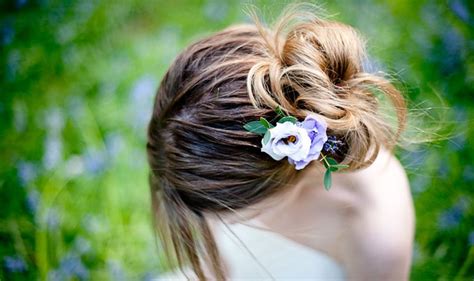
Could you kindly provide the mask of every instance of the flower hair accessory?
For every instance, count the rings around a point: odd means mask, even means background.
[[[326,190],[330,189],[332,181],[331,177],[331,173],[349,166],[338,164],[336,160],[323,154],[323,150],[334,153],[341,141],[337,140],[335,136],[327,136],[327,123],[317,115],[309,115],[300,123],[296,117],[285,114],[279,106],[275,110],[279,117],[276,125],[272,125],[269,121],[262,117],[257,121],[251,121],[243,126],[248,131],[256,134],[263,135],[261,151],[266,153],[275,160],[279,161],[286,157],[291,165],[294,165],[296,170],[300,170],[306,167],[311,161],[320,159],[324,164],[326,171],[324,175],[324,185]]]

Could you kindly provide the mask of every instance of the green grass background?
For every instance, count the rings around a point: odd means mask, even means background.
[[[273,19],[288,1],[147,1],[1,0],[0,9],[0,280],[149,280],[169,268],[152,234],[145,148],[145,130],[151,109],[153,96],[161,77],[176,54],[192,41],[232,24],[249,20],[243,11],[249,3],[258,7],[266,18]],[[373,68],[388,72],[398,78],[415,114],[414,121],[418,128],[420,112],[428,127],[439,124],[441,137],[449,135],[448,139],[431,142],[398,153],[409,175],[417,213],[416,241],[413,253],[412,280],[472,280],[474,276],[474,151],[471,143],[474,138],[474,3],[467,0],[433,1],[395,1],[360,0],[356,1],[327,1],[324,6],[334,18],[355,26],[366,36]],[[434,136],[432,131],[418,131],[417,136]]]

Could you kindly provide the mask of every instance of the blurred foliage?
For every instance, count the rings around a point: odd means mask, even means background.
[[[0,280],[148,280],[168,268],[155,243],[151,225],[145,149],[145,133],[154,94],[160,78],[176,54],[195,39],[234,23],[248,20],[243,11],[245,2],[212,0],[200,1],[131,1],[17,0],[0,2],[0,86],[0,148]],[[466,0],[437,1],[331,1],[324,6],[335,18],[356,26],[368,39],[371,67],[387,71],[400,79],[414,112],[422,112],[428,124],[441,125],[441,133],[452,137],[398,152],[410,178],[417,214],[417,230],[413,261],[412,280],[471,280],[474,275],[474,150],[469,140],[474,138],[474,2]],[[272,19],[286,3],[269,1],[252,2]]]

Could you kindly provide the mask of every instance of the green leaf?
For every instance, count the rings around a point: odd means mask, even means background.
[[[283,117],[286,116],[284,112],[283,111],[280,106],[277,106],[275,109],[275,111],[278,115]]]
[[[278,122],[279,123],[290,122],[294,124],[297,122],[297,118],[292,116],[284,116],[286,117],[282,117]]]
[[[338,164],[336,160],[330,157],[326,157],[327,161],[329,164],[330,165],[324,164],[326,165],[324,166],[332,172],[339,171],[337,170],[343,169],[349,167],[348,165],[340,164]]]
[[[262,135],[266,133],[267,132],[267,128],[259,121],[252,121],[248,123],[246,123],[243,127],[248,131],[256,134],[260,134]]]
[[[267,120],[263,117],[260,118],[260,122],[265,128],[269,129],[275,127],[271,124],[270,124],[268,120]]]
[[[267,130],[263,138],[263,144],[264,144],[266,145],[270,139],[271,138],[271,134],[269,130]]]
[[[338,171],[340,169],[336,166],[332,166],[332,164],[329,168],[328,166],[328,170],[330,170],[332,172]]]
[[[330,166],[333,166],[338,165],[337,161],[331,157],[326,157],[326,159]]]
[[[337,164],[339,165],[335,165],[331,167],[335,167],[339,169],[339,170],[342,169],[350,167],[348,166],[350,165],[341,164]]]
[[[327,169],[324,175],[324,186],[326,190],[329,190],[330,189],[332,184],[331,172],[328,168],[328,171]]]

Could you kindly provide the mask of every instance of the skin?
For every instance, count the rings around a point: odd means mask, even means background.
[[[333,183],[330,191],[325,191],[322,185],[323,170],[322,165],[312,165],[306,168],[293,186],[283,193],[233,214],[224,215],[224,220],[228,223],[243,223],[276,232],[296,242],[327,254],[340,263],[345,270],[348,280],[360,281],[375,280],[408,280],[410,270],[414,231],[414,210],[408,182],[404,169],[390,152],[382,150],[374,163],[361,171],[333,173]],[[231,269],[232,265],[226,263],[223,256],[225,266]]]

